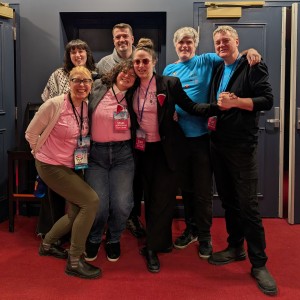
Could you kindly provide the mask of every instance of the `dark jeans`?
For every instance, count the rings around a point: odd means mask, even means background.
[[[85,172],[85,180],[96,192],[100,200],[96,216],[88,238],[91,243],[100,243],[107,223],[110,235],[109,233],[109,241],[107,237],[106,242],[114,243],[119,242],[122,233],[126,227],[126,222],[133,206],[133,191],[132,191],[134,172],[134,164],[131,141],[127,141],[100,143],[93,142],[91,148],[89,159],[89,167]]]
[[[187,228],[191,230],[194,235],[198,235],[199,241],[207,241],[211,240],[211,235],[210,230],[212,223],[212,168],[210,156],[209,135],[206,134],[200,137],[192,138],[187,138],[189,155],[186,161],[185,169],[183,174],[182,183],[182,193],[184,204],[185,220]]]
[[[265,241],[265,235],[259,210],[259,206],[257,196],[257,182],[258,178],[257,163],[257,145],[224,145],[211,142],[211,148],[212,160],[214,168],[214,172],[218,193],[225,211],[226,226],[228,234],[228,244],[232,247],[237,247],[243,245],[245,237],[248,247],[248,253],[250,261],[254,267],[260,267],[265,265],[267,258],[265,251],[266,244]]]

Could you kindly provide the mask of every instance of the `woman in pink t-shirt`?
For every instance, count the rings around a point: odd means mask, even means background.
[[[126,98],[127,90],[131,88],[135,81],[136,77],[131,60],[126,60],[118,64],[108,73],[102,76],[101,80],[96,80],[89,101],[89,110],[91,125],[91,149],[89,159],[89,167],[85,173],[85,179],[97,193],[101,201],[97,212],[96,217],[86,244],[86,261],[92,261],[96,259],[104,231],[107,224],[105,247],[107,259],[112,262],[118,261],[121,253],[120,246],[120,239],[122,233],[126,227],[126,223],[133,206],[133,189],[134,165],[131,135],[131,120]]]
[[[96,193],[82,178],[82,169],[87,167],[87,156],[89,144],[87,134],[89,130],[88,121],[87,98],[91,90],[93,80],[91,72],[85,66],[77,66],[71,70],[69,77],[70,93],[49,99],[41,106],[30,123],[26,131],[26,138],[29,143],[35,158],[36,166],[39,175],[49,187],[68,201],[68,213],[59,219],[45,236],[39,247],[39,255],[44,256],[52,256],[63,259],[69,258],[65,270],[66,274],[88,279],[100,277],[101,273],[100,269],[87,263],[82,256],[85,250],[85,242],[94,220],[99,203],[99,199]],[[71,243],[69,253],[56,244],[59,239],[71,230]]]
[[[203,106],[192,101],[183,90],[179,78],[155,75],[154,68],[157,61],[157,57],[151,40],[143,38],[139,40],[133,55],[134,70],[138,77],[136,90],[132,101],[129,101],[129,106],[132,106],[138,123],[136,132],[135,143],[137,162],[142,171],[143,179],[147,236],[146,245],[141,251],[147,261],[147,267],[150,272],[160,272],[160,265],[157,253],[162,252],[171,252],[173,247],[172,238],[172,221],[174,212],[178,182],[178,172],[182,165],[186,150],[186,140],[182,130],[179,125],[173,118],[175,110],[175,104],[191,114],[204,116],[210,113],[210,109],[205,110]],[[132,124],[136,124],[133,117]]]

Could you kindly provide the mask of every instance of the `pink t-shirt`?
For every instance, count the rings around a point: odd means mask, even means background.
[[[113,89],[114,88],[115,96],[111,88],[108,90],[102,99],[97,106],[92,115],[91,135],[91,139],[96,142],[106,142],[123,141],[131,139],[130,126],[130,120],[128,112],[128,130],[115,130],[114,125],[113,114],[117,111],[117,107],[118,103],[124,107],[122,108],[127,110],[127,103],[125,97],[125,92],[120,92],[114,84]]]
[[[81,114],[81,106],[74,108],[77,110],[77,121],[72,107],[70,102],[69,97],[65,97],[65,98],[60,116],[56,124],[45,142],[36,154],[36,158],[40,161],[48,164],[57,165],[63,165],[74,169],[74,151],[77,147],[77,142],[79,137],[80,131],[79,127],[80,121],[79,117]],[[86,136],[88,132],[88,128],[87,103],[83,101],[83,124],[82,137]]]
[[[141,129],[143,129],[146,134],[146,142],[155,142],[160,141],[159,128],[158,124],[157,109],[156,84],[155,76],[153,78],[150,84],[144,85],[141,84],[139,88],[135,91],[134,98],[133,106],[134,110],[137,115],[139,124]]]

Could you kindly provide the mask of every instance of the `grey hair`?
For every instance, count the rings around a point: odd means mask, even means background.
[[[236,30],[232,27],[227,25],[221,25],[223,26],[218,26],[217,29],[215,29],[213,33],[213,37],[216,35],[214,34],[220,33],[224,33],[229,32],[233,38],[237,38],[238,40],[238,34]]]
[[[190,27],[183,27],[179,29],[174,33],[173,41],[174,45],[174,46],[184,38],[187,37],[192,38],[195,44],[196,49],[199,43],[199,35],[197,31],[194,28]]]

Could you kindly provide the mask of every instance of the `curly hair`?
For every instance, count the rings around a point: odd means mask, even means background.
[[[103,74],[101,78],[102,82],[108,86],[109,87],[114,86],[112,85],[116,83],[117,76],[118,76],[120,72],[124,71],[126,72],[131,69],[133,69],[133,61],[130,59],[126,59],[128,60],[123,60],[112,68],[108,73]]]
[[[65,49],[64,58],[64,63],[63,67],[66,73],[70,72],[74,66],[74,65],[71,60],[70,55],[71,50],[80,49],[84,49],[87,53],[87,57],[86,66],[90,71],[94,71],[96,69],[95,64],[94,58],[93,57],[92,52],[86,42],[83,41],[79,39],[74,39],[76,40],[72,40],[66,45]]]

